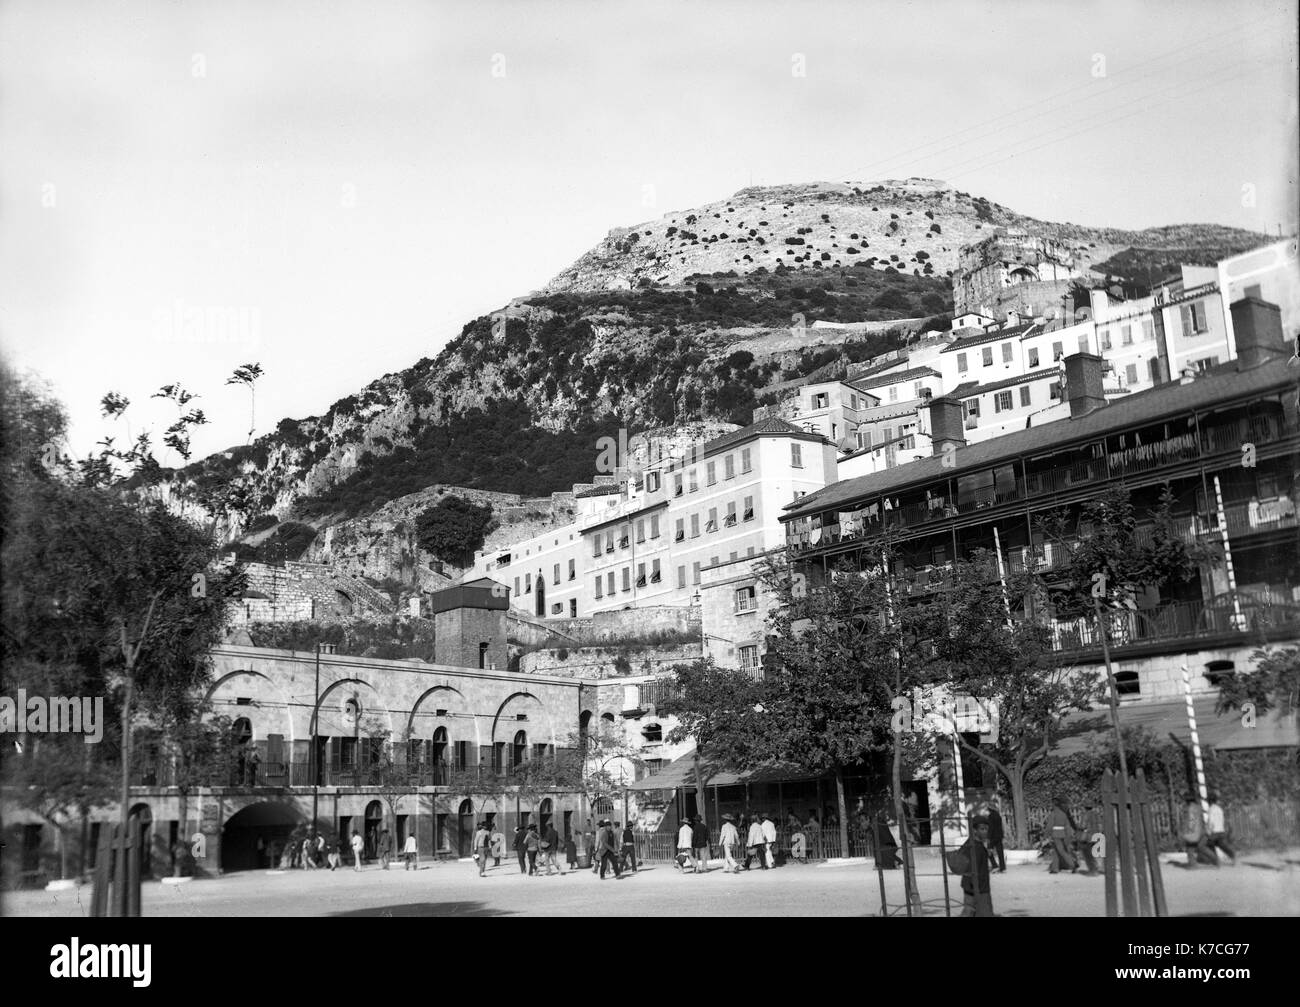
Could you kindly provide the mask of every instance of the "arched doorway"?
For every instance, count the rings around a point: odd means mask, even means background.
[[[457,850],[459,858],[466,858],[472,855],[472,843],[475,824],[473,814],[474,810],[472,800],[466,799],[460,804],[458,815]]]
[[[241,786],[245,784],[246,775],[250,770],[248,760],[253,735],[251,721],[246,717],[239,717],[231,724],[231,742],[235,760],[233,785]]]
[[[446,758],[449,742],[447,728],[439,727],[433,733],[431,745],[431,761],[433,780],[433,785],[445,785],[447,781],[447,762]]]
[[[135,837],[140,849],[140,869],[142,877],[149,877],[152,873],[153,822],[151,810],[148,804],[140,803],[131,807],[129,816],[136,829]]]
[[[520,767],[526,761],[527,749],[527,736],[525,731],[518,731],[514,736],[511,753],[511,769]]]
[[[368,859],[376,859],[378,854],[378,844],[383,825],[384,817],[383,806],[380,801],[375,800],[368,803],[365,811],[364,826],[364,832],[365,854]]]
[[[538,821],[539,831],[544,833],[551,822],[553,817],[553,806],[551,798],[545,798],[538,804]]]
[[[262,801],[240,810],[225,822],[221,835],[220,866],[222,871],[249,870],[266,867],[278,861],[278,854],[297,826],[305,822],[305,818],[290,804],[272,801]]]
[[[591,710],[586,710],[581,713],[579,721],[579,746],[580,754],[585,757],[588,745],[588,741],[592,716]]]
[[[546,617],[545,587],[545,581],[543,576],[539,573],[536,583],[535,600],[535,615],[538,617]]]

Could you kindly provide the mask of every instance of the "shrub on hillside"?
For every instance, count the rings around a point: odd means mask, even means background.
[[[472,560],[474,552],[480,549],[494,522],[491,506],[477,505],[460,496],[446,496],[436,504],[420,513],[416,519],[417,542],[422,549],[445,561],[465,565]]]

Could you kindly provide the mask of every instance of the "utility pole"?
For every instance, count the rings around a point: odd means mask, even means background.
[[[318,640],[315,647],[315,682],[313,712],[311,720],[310,745],[310,754],[313,770],[313,807],[312,824],[313,832],[318,833],[318,808],[320,773],[319,748],[317,742],[317,736],[319,732],[319,690],[321,645]]]

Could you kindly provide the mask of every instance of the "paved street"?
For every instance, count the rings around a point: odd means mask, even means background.
[[[246,872],[174,886],[150,883],[143,888],[143,912],[149,916],[564,916],[713,916],[717,915],[858,916],[879,914],[880,898],[876,872],[863,862],[790,867],[731,876],[718,869],[701,876],[680,875],[671,865],[653,865],[624,879],[599,881],[589,870],[554,878],[521,877],[514,862],[504,862],[481,880],[471,862],[425,865],[416,873],[368,866],[363,872]],[[1283,853],[1244,854],[1238,867],[1193,871],[1171,864],[1163,869],[1171,916],[1300,916],[1300,849]],[[1006,875],[994,875],[994,910],[1005,916],[1104,916],[1103,878],[1047,874],[1043,864],[1010,867]],[[60,893],[34,892],[7,893],[2,897],[5,916],[77,917],[85,915],[90,889]],[[942,915],[942,877],[922,875],[919,888],[932,913]],[[891,901],[898,902],[903,877],[898,871],[885,873]],[[920,872],[937,868],[934,861],[919,866]]]

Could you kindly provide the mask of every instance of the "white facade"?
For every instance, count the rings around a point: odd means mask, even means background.
[[[837,480],[836,449],[826,440],[779,420],[766,420],[745,431],[712,440],[682,458],[656,464],[606,492],[578,498],[581,516],[572,524],[478,556],[467,579],[487,575],[511,588],[511,608],[537,618],[585,617],[600,611],[652,605],[686,606],[695,603],[703,570],[785,544],[779,517],[785,504]]]

